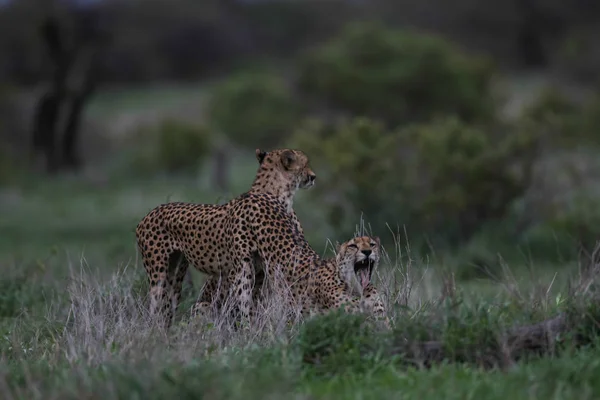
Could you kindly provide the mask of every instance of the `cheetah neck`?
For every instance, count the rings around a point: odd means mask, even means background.
[[[251,188],[253,192],[267,193],[277,197],[281,202],[285,204],[288,212],[291,212],[293,207],[293,199],[297,189],[297,187],[284,176],[281,172],[274,170],[269,170],[259,169],[259,170]]]

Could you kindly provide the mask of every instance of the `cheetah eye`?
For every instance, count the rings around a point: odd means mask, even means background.
[[[359,247],[355,244],[349,244],[348,247],[349,248],[357,249]]]
[[[375,247],[376,245],[376,243],[375,242],[371,242],[370,245],[371,247]]]

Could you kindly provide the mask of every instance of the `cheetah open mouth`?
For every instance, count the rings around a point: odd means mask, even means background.
[[[364,290],[368,284],[369,284],[373,265],[373,261],[369,258],[365,258],[365,259],[361,261],[354,264],[354,270],[358,280]]]

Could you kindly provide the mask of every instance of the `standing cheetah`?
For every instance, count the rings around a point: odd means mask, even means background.
[[[251,250],[249,241],[250,235],[254,235],[255,227],[260,225],[260,215],[255,213],[257,207],[252,202],[255,195],[262,195],[281,219],[289,223],[288,237],[299,235],[303,238],[303,232],[293,208],[293,197],[298,189],[313,187],[316,176],[309,166],[308,157],[300,150],[282,149],[266,152],[257,149],[256,156],[260,165],[251,189],[246,193],[222,205],[184,203],[180,202],[163,204],[153,209],[141,220],[136,229],[136,239],[150,283],[151,314],[163,312],[168,326],[180,299],[182,283],[190,262],[198,271],[211,275],[207,283],[207,288],[216,287],[220,276],[232,283],[241,300],[242,314],[247,315],[250,299],[247,293],[251,289],[256,261],[261,259],[255,250]],[[262,232],[272,235],[282,224],[277,221],[269,221],[273,226],[264,225]]]

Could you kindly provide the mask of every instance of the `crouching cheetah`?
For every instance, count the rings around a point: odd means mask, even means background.
[[[199,271],[209,275],[209,285],[221,276],[228,280],[240,301],[241,313],[246,316],[249,306],[251,285],[253,280],[256,261],[276,249],[284,253],[283,247],[291,242],[297,236],[304,238],[301,226],[292,208],[294,195],[298,189],[313,187],[317,175],[310,169],[308,157],[300,150],[280,149],[267,152],[256,149],[256,156],[259,166],[255,179],[249,191],[223,205],[186,203],[178,202],[159,205],[148,213],[136,227],[136,238],[150,285],[150,310],[152,315],[158,311],[164,315],[169,326],[180,299],[182,284],[190,263]],[[281,232],[285,224],[285,233]]]
[[[377,290],[371,282],[372,272],[378,267],[380,259],[380,241],[378,237],[360,236],[336,246],[336,255],[329,259],[321,260],[309,282],[310,287],[305,299],[300,299],[309,313],[322,313],[341,306],[348,298],[350,292],[361,299],[360,310],[374,315],[378,319],[385,318],[385,322],[389,325],[385,312],[384,304]],[[193,318],[207,313],[213,305],[218,310],[223,306],[222,299],[217,296],[216,287],[206,285],[202,298],[192,307],[191,314]],[[256,276],[256,284],[253,293],[254,304],[265,295],[260,289],[264,283],[265,271],[261,269]],[[223,281],[218,290],[228,294],[227,282]],[[215,302],[211,304],[207,299]]]

